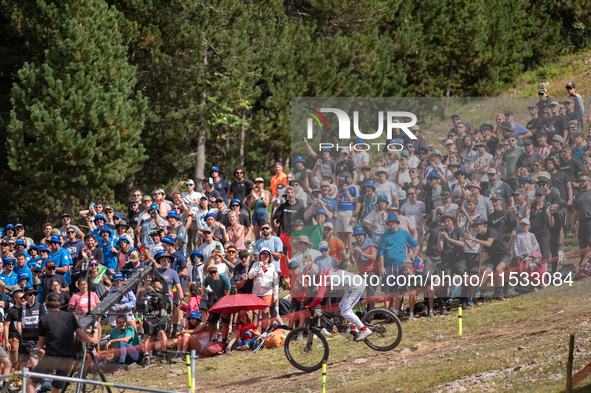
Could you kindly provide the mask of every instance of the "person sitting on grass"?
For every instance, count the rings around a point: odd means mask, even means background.
[[[406,277],[407,287],[408,292],[403,292],[403,296],[406,294],[409,298],[409,308],[410,312],[409,316],[409,320],[415,320],[414,315],[415,295],[420,292],[424,291],[425,296],[428,300],[429,308],[429,317],[434,317],[434,296],[433,292],[430,288],[431,282],[428,283],[426,274],[420,271],[414,271],[413,263],[405,262],[402,267],[403,272]]]
[[[127,370],[132,370],[137,368],[137,364],[143,360],[144,355],[140,348],[140,344],[136,329],[132,326],[127,324],[127,315],[118,315],[116,319],[116,328],[111,330],[109,340],[104,347],[106,352],[112,344],[116,350],[113,362],[118,363],[118,367],[114,372],[114,374],[118,374],[124,371],[127,365]]]
[[[231,348],[236,341],[236,350],[242,351],[250,349],[253,349],[256,339],[262,334],[257,330],[255,325],[248,314],[244,309],[239,312],[239,321],[226,349],[227,354],[231,353]]]
[[[198,355],[209,342],[208,328],[207,324],[202,324],[201,315],[198,309],[189,312],[187,319],[187,325],[186,329],[181,330],[179,334],[180,338],[179,345],[182,341],[182,348],[171,361],[174,363],[184,362],[189,351],[195,350]],[[206,333],[201,335],[201,337],[198,337],[199,333]]]

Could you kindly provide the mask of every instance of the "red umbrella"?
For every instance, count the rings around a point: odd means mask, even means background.
[[[269,307],[267,303],[255,295],[249,294],[236,294],[234,295],[225,296],[218,300],[213,307],[208,310],[209,312],[220,313],[235,313],[245,309],[246,311],[263,309]]]

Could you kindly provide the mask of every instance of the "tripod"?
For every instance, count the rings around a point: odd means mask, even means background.
[[[85,344],[84,349],[82,354],[74,363],[72,369],[69,374],[69,377],[73,377],[74,373],[78,370],[78,375],[80,379],[85,379],[87,375],[87,358],[89,354],[91,358],[91,363],[88,367],[93,366],[103,382],[107,382],[106,378],[96,357],[94,353],[95,346],[92,344]],[[80,393],[81,389],[85,393],[86,391],[86,384],[77,383],[76,389],[76,393]],[[61,393],[65,393],[65,392],[69,385],[69,382],[61,391]],[[112,393],[110,387],[106,387],[107,393]],[[92,387],[90,390],[96,389],[96,386],[91,385]]]

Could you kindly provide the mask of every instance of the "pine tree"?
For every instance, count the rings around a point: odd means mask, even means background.
[[[113,200],[113,187],[124,182],[140,169],[140,161],[145,159],[143,146],[139,142],[144,121],[145,101],[139,94],[134,96],[135,68],[128,64],[122,35],[118,28],[119,13],[102,0],[70,1],[56,3],[37,2],[39,8],[51,22],[52,37],[42,63],[25,63],[12,90],[11,97],[12,108],[8,130],[7,146],[9,167],[29,186],[28,192],[38,195],[47,205],[63,201],[65,210],[69,213],[75,198],[87,199],[96,197]],[[44,206],[50,210],[54,206]]]

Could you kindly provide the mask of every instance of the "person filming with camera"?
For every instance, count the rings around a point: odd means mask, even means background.
[[[48,374],[54,371],[56,375],[63,376],[67,376],[72,366],[73,361],[77,354],[75,341],[72,338],[75,333],[81,341],[97,345],[101,334],[97,331],[91,336],[83,332],[74,314],[60,310],[61,306],[61,296],[54,292],[47,295],[46,302],[48,313],[40,318],[37,330],[39,350],[43,349],[45,353],[42,358],[32,371],[36,373]],[[37,385],[43,381],[39,378],[29,378],[27,385],[27,393],[35,393]],[[67,383],[53,379],[51,386],[51,393],[58,393]]]

